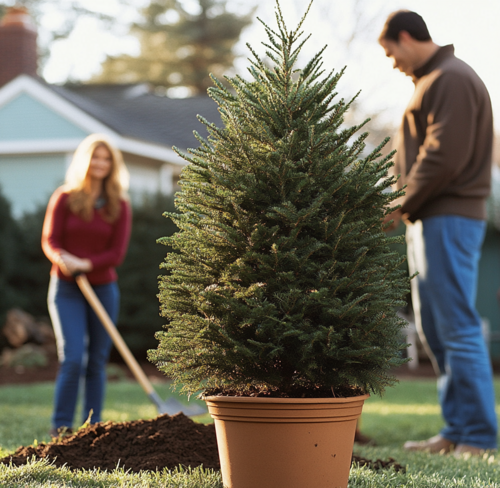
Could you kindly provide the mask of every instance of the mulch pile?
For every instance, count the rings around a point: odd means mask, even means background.
[[[172,416],[162,414],[154,419],[116,423],[111,421],[99,423],[81,429],[74,434],[46,444],[42,443],[37,446],[21,447],[14,453],[0,460],[2,464],[25,465],[30,458],[42,459],[46,458],[59,467],[65,465],[71,469],[91,469],[113,470],[118,466],[134,472],[145,470],[155,471],[165,469],[173,469],[179,465],[194,467],[202,465],[206,468],[220,469],[214,424],[204,425],[193,421],[181,413]],[[397,463],[391,458],[387,461],[378,460],[374,461],[353,455],[353,462],[375,470],[392,468],[404,472],[405,468]]]

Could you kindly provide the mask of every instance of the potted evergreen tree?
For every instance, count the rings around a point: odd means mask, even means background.
[[[200,117],[210,133],[206,140],[197,135],[201,145],[184,158],[191,162],[183,171],[176,204],[181,214],[167,214],[177,225],[180,232],[162,241],[173,248],[162,265],[170,273],[160,278],[161,313],[170,320],[165,331],[157,333],[158,348],[150,352],[150,359],[189,394],[202,390],[216,425],[224,486],[232,487],[347,487],[356,421],[369,392],[379,394],[395,381],[389,369],[402,363],[400,332],[406,324],[396,313],[409,289],[408,277],[400,267],[402,258],[389,248],[394,239],[385,235],[381,221],[400,193],[389,190],[394,179],[388,175],[392,157],[379,154],[387,140],[368,155],[363,155],[367,133],[354,137],[362,126],[344,127],[344,115],[351,104],[336,98],[335,88],[343,71],[322,75],[322,50],[302,69],[295,67],[302,44],[300,31],[305,15],[296,30],[287,30],[278,3],[276,32],[264,24],[268,38],[266,63],[252,50],[250,82],[238,77],[230,78],[231,92],[217,79],[209,93],[218,106],[225,127],[219,128]]]

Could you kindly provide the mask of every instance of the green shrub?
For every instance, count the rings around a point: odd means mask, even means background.
[[[29,302],[29,298],[19,286],[19,270],[24,264],[24,256],[22,251],[23,235],[19,223],[12,216],[10,203],[0,191],[0,300],[0,319],[3,324],[6,312],[11,308],[26,306]]]
[[[161,273],[159,265],[169,250],[157,243],[157,239],[165,235],[172,235],[177,229],[174,223],[162,215],[165,210],[174,211],[174,196],[168,196],[156,195],[146,199],[141,205],[134,206],[131,238],[127,255],[123,264],[118,270],[121,295],[120,315],[118,323],[119,329],[128,345],[138,358],[145,359],[147,349],[157,346],[154,337],[155,332],[160,331],[166,320],[160,317],[158,295],[158,277]]]
[[[41,317],[43,316],[48,317],[47,303],[47,294],[50,278],[51,263],[45,256],[41,247],[41,238],[46,205],[38,207],[34,212],[24,214],[19,223],[22,236],[20,244],[20,251],[22,254],[22,260],[19,264],[18,269],[18,277],[14,284],[17,289],[24,294],[28,301],[25,309],[34,316]]]

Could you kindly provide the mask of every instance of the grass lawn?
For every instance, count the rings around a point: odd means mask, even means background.
[[[372,459],[393,457],[398,463],[407,466],[407,473],[397,473],[393,470],[373,471],[366,468],[352,468],[349,487],[385,488],[390,487],[445,488],[500,488],[500,456],[487,456],[483,459],[469,459],[457,460],[450,456],[431,455],[419,453],[406,453],[400,447],[406,439],[424,439],[437,433],[442,425],[436,398],[435,382],[431,380],[407,380],[388,390],[383,398],[370,398],[364,406],[362,420],[362,432],[376,439],[377,447],[355,447],[355,453]],[[199,469],[188,471],[178,470],[171,472],[131,474],[119,469],[109,473],[96,472],[72,472],[54,467],[46,463],[38,462],[17,469],[0,464],[0,487],[126,487],[222,488],[219,474]],[[20,446],[49,440],[47,433],[49,427],[52,406],[53,384],[41,384],[32,385],[0,386],[0,455],[5,456]],[[104,420],[123,421],[156,416],[156,410],[136,384],[126,381],[122,381],[109,384],[104,413]],[[158,392],[163,399],[173,394],[167,384],[155,385]],[[196,419],[205,422],[211,421],[207,414]],[[500,381],[496,380],[496,390],[500,393]]]

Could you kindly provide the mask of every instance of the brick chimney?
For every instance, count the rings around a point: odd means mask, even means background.
[[[33,76],[37,76],[37,35],[34,23],[25,7],[9,7],[0,22],[0,87],[4,85],[21,74],[25,74]]]

